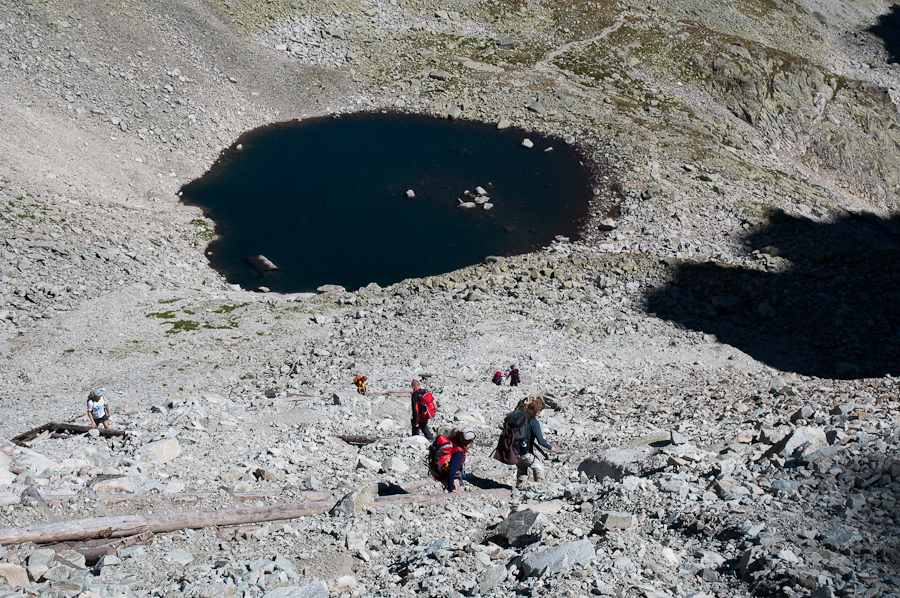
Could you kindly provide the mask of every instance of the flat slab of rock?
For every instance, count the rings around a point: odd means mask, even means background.
[[[30,585],[26,570],[21,566],[9,563],[0,563],[0,576],[5,580],[6,584],[12,588],[22,587],[26,587]]]
[[[181,449],[179,442],[173,438],[149,443],[136,450],[134,454],[136,460],[142,460],[151,461],[155,463],[162,464],[171,461],[180,455]]]
[[[550,502],[530,503],[518,505],[514,508],[516,512],[527,510],[535,511],[536,513],[551,514],[560,512],[566,503],[559,501],[548,501]]]
[[[324,582],[317,580],[302,586],[287,586],[274,589],[263,594],[263,598],[328,598],[328,589]]]
[[[618,512],[604,511],[597,514],[594,518],[594,526],[593,528],[595,533],[603,533],[616,530],[627,530],[634,526],[636,522],[634,515],[626,512]]]
[[[540,552],[530,554],[521,562],[521,569],[524,577],[539,577],[569,570],[576,565],[588,563],[595,557],[594,545],[586,539],[576,541],[564,543]]]

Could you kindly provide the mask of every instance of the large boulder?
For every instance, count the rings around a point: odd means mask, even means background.
[[[647,443],[636,447],[610,449],[593,458],[587,458],[579,464],[578,471],[583,472],[590,478],[600,480],[609,477],[618,481],[627,476],[640,476],[647,471],[661,465],[657,462],[658,450]]]
[[[181,448],[179,442],[173,438],[149,443],[136,450],[134,454],[136,460],[148,461],[159,464],[166,463],[176,458],[181,452]]]
[[[524,577],[539,577],[569,570],[575,565],[588,563],[596,556],[593,544],[586,539],[576,541],[564,543],[542,551],[529,554],[521,561],[521,569]]]
[[[824,448],[828,446],[828,441],[824,429],[818,427],[805,426],[799,427],[775,444],[767,451],[767,455],[777,454],[783,457],[791,457],[799,449],[812,447],[814,450],[818,448]]]
[[[541,534],[550,524],[546,516],[529,509],[525,509],[512,514],[499,524],[495,531],[506,539],[511,546],[524,546],[532,543],[540,539]]]

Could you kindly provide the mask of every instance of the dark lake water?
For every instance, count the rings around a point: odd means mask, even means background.
[[[502,130],[480,123],[442,120],[426,116],[395,114],[357,114],[270,125],[244,134],[203,177],[184,186],[182,201],[201,207],[214,222],[217,237],[206,250],[211,263],[228,281],[251,289],[263,286],[277,292],[311,291],[323,284],[339,284],[352,291],[373,281],[383,286],[411,277],[435,275],[480,262],[487,256],[521,254],[549,244],[558,234],[576,238],[590,211],[591,174],[578,151],[564,142],[512,129]],[[458,199],[469,201],[480,185],[487,193],[494,208],[460,209]],[[262,274],[247,258],[262,254],[280,269]],[[520,146],[526,136],[535,143],[531,150]],[[406,197],[411,188],[416,198]]]

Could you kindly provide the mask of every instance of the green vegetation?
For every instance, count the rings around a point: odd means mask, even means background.
[[[184,331],[190,331],[197,330],[200,325],[198,322],[189,320],[179,320],[172,323],[172,327],[165,333],[170,334],[175,334]]]
[[[166,312],[160,312],[150,313],[145,316],[149,318],[152,317],[163,319],[171,319],[175,317],[175,313],[172,311],[168,311]]]
[[[224,305],[214,311],[214,313],[220,313],[218,314],[228,313],[245,306],[249,304],[247,302],[243,303],[230,305]]]
[[[197,228],[196,236],[205,241],[210,241],[214,236],[214,232],[209,228],[209,224],[203,219],[194,219],[189,222]]]

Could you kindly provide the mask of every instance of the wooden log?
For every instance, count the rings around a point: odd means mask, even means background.
[[[28,431],[13,438],[11,441],[20,446],[24,446],[25,442],[30,441],[45,431],[51,434],[63,435],[67,434],[71,435],[88,433],[92,428],[88,426],[69,423],[50,422],[39,427]],[[125,436],[126,432],[122,430],[109,429],[98,427],[99,434],[104,437],[112,437]]]
[[[349,444],[360,446],[370,444],[377,442],[382,439],[378,437],[361,435],[338,435],[338,438]]]
[[[135,516],[94,518],[13,528],[0,529],[0,545],[20,544],[30,542],[41,544],[78,541],[100,537],[113,538],[133,535],[147,532],[162,533],[185,529],[197,529],[215,526],[240,525],[290,519],[327,513],[334,507],[337,501],[320,501],[320,502],[238,508],[213,511]],[[374,501],[376,507],[404,504],[415,504],[432,505],[457,497],[455,493],[443,493],[435,495],[408,494],[378,497]],[[503,488],[465,492],[462,496],[508,496],[510,490]]]

